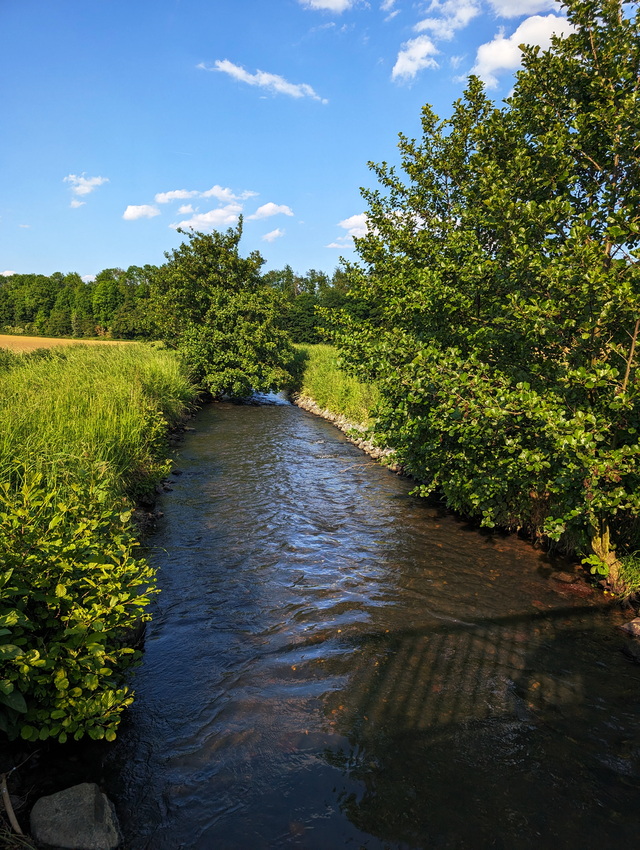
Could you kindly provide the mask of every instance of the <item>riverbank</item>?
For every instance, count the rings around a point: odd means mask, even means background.
[[[345,434],[350,441],[371,457],[380,461],[394,472],[411,476],[410,472],[391,460],[394,454],[392,449],[380,447],[366,437],[371,425],[375,406],[380,397],[376,388],[359,382],[340,369],[338,352],[329,345],[306,345],[297,347],[305,357],[304,370],[300,383],[301,391],[292,394],[291,399],[294,404],[331,422]],[[636,553],[621,558],[620,571],[624,584],[624,590],[615,594],[636,604],[640,603],[640,557]],[[599,586],[608,591],[606,579],[599,575]],[[579,554],[569,551],[568,556],[579,560]]]
[[[3,649],[0,671],[0,730],[12,738],[37,741],[89,738],[114,740],[122,712],[133,701],[126,684],[126,673],[140,661],[140,652],[128,645],[127,631],[147,618],[146,607],[155,589],[155,572],[137,552],[139,531],[132,514],[137,503],[153,501],[155,485],[169,472],[171,463],[167,434],[195,404],[198,395],[175,354],[137,343],[129,346],[77,346],[19,355],[0,349],[0,624]]]

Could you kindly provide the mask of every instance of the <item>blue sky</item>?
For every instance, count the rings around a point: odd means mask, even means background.
[[[496,100],[508,95],[519,60],[519,42],[549,44],[550,33],[562,26],[562,7],[554,0],[376,0],[0,0],[0,118],[0,271],[52,273],[75,271],[87,277],[106,267],[163,262],[163,252],[178,245],[177,223],[203,230],[228,227],[244,214],[243,254],[258,248],[267,260],[266,270],[289,263],[300,272],[312,267],[331,272],[341,256],[351,256],[352,237],[365,227],[359,187],[374,185],[367,161],[397,162],[397,134],[418,135],[421,106],[428,101],[443,118],[464,89],[465,76],[473,69],[484,78]]]

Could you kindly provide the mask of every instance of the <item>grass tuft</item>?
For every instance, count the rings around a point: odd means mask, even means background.
[[[336,414],[341,414],[356,423],[367,425],[370,421],[372,412],[379,400],[379,393],[375,387],[360,382],[340,369],[338,362],[338,352],[332,346],[321,344],[315,345],[296,345],[304,358],[304,368],[300,386],[300,394],[314,399],[319,406]]]

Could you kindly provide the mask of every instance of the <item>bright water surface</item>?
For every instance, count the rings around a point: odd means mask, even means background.
[[[162,590],[147,636],[144,663],[135,678],[136,701],[106,764],[106,790],[115,800],[130,850],[204,850],[442,848],[460,850],[634,847],[640,845],[640,671],[618,651],[625,640],[601,597],[574,595],[550,578],[552,564],[518,538],[487,535],[409,494],[412,483],[385,470],[354,448],[331,424],[289,405],[236,406],[219,403],[202,409],[182,447],[173,491],[161,500],[164,517],[152,542]]]

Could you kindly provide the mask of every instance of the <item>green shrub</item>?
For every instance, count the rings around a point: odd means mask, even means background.
[[[92,737],[113,740],[122,710],[133,701],[124,683],[126,671],[140,658],[140,652],[127,646],[127,630],[148,617],[144,610],[154,589],[154,572],[144,560],[132,557],[136,545],[129,512],[121,514],[110,507],[111,495],[103,480],[87,478],[69,487],[64,503],[44,485],[41,474],[27,475],[17,493],[6,483],[0,486],[0,728],[12,738],[20,734],[27,740],[56,738],[63,743],[71,735],[78,740],[86,732]]]

